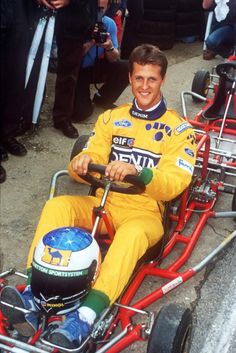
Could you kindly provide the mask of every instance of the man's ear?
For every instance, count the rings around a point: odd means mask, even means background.
[[[131,85],[131,73],[129,71],[129,82]]]
[[[166,74],[162,80],[162,85],[166,84],[165,83],[166,77]]]

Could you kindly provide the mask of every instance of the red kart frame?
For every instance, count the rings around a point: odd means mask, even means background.
[[[236,236],[236,230],[231,234],[205,258],[195,266],[183,272],[179,271],[189,258],[197,242],[208,219],[220,217],[236,217],[236,211],[222,212],[214,212],[215,201],[226,188],[228,193],[229,185],[224,185],[223,181],[209,180],[208,176],[208,159],[210,152],[210,138],[208,134],[202,133],[197,135],[197,147],[198,155],[203,156],[201,165],[190,187],[186,189],[180,198],[177,213],[175,208],[171,208],[168,217],[175,225],[159,257],[142,264],[130,282],[120,300],[105,312],[99,321],[95,331],[78,349],[69,350],[49,344],[43,336],[44,328],[51,322],[58,320],[58,316],[51,318],[48,322],[44,322],[36,334],[25,343],[9,336],[9,330],[6,320],[0,310],[0,347],[6,352],[32,352],[36,353],[57,352],[101,352],[115,353],[120,352],[134,342],[139,341],[150,340],[152,336],[158,334],[154,319],[154,314],[146,309],[153,303],[188,280],[201,270],[226,247]],[[135,301],[135,295],[147,276],[156,276],[166,282],[138,301]],[[98,213],[94,214],[94,228],[91,234],[97,236],[97,228],[101,218],[107,226],[108,236],[104,243],[111,243],[114,235],[107,218],[102,205]],[[160,267],[161,261],[172,252],[177,244],[181,244],[183,248],[180,256],[164,269]],[[59,171],[52,178],[50,197],[54,197],[57,180],[60,176],[67,174],[67,171]],[[11,269],[0,274],[0,288],[6,284],[6,278],[13,273],[25,277]],[[190,232],[185,228],[195,212],[200,212],[200,219],[194,221],[194,229]],[[133,316],[138,313],[146,316],[146,323],[133,323]],[[112,336],[118,324],[121,331],[113,337]],[[25,283],[16,287],[22,292],[25,287]],[[148,353],[156,352],[149,343]],[[105,199],[109,189],[109,185],[104,191]]]
[[[220,64],[213,68],[212,74],[205,70],[200,70],[196,72],[193,81],[191,91],[185,91],[181,93],[181,99],[183,114],[184,118],[192,124],[195,128],[210,134],[212,140],[211,153],[216,166],[222,164],[234,168],[233,172],[236,176],[236,56],[234,55],[227,59],[224,63]],[[192,120],[188,115],[186,108],[186,102],[185,97],[191,95],[192,99],[197,102],[205,102],[205,104]],[[213,97],[207,98],[209,89],[213,90]]]

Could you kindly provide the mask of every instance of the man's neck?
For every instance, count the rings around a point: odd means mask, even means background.
[[[148,112],[151,111],[155,110],[160,104],[161,103],[161,99],[157,104],[150,108],[145,110],[146,111]],[[137,101],[135,98],[135,103],[138,110],[143,111],[145,111],[139,107],[137,103]]]

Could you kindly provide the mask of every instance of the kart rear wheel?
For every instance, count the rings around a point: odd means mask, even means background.
[[[162,308],[160,312],[156,318],[151,332],[150,337],[148,342],[147,353],[188,353],[190,349],[191,334],[192,328],[192,314],[190,309],[183,306],[179,304],[171,304]]]
[[[87,142],[89,138],[89,135],[81,135],[76,141],[73,146],[71,154],[70,159],[71,160],[78,154],[80,153]]]
[[[192,92],[196,93],[204,97],[207,97],[209,89],[210,79],[210,75],[209,71],[203,69],[196,72],[192,83],[192,89],[191,87]],[[196,97],[192,96],[193,101],[196,102],[201,102],[202,100]]]

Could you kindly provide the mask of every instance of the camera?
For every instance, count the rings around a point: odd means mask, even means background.
[[[99,8],[98,14],[97,17],[97,22],[95,25],[95,27],[92,34],[92,39],[94,39],[96,43],[102,43],[106,42],[107,38],[107,31],[106,27],[102,21],[102,18],[104,14],[104,10],[103,8]]]
[[[105,27],[102,23],[103,26],[99,26],[101,25],[97,23],[96,25],[96,29],[93,33],[92,37],[95,41],[97,43],[102,43],[106,42],[107,38],[107,32]]]

